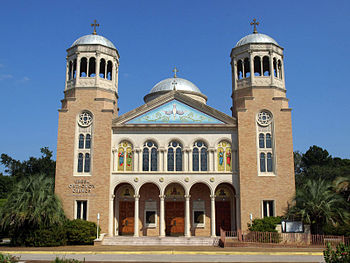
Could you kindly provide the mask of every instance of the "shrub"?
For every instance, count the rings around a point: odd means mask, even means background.
[[[277,232],[276,227],[277,224],[281,223],[281,218],[279,217],[265,217],[261,219],[254,219],[252,223],[253,224],[248,224],[248,227],[250,231],[261,232]]]
[[[84,262],[74,259],[61,259],[57,257],[56,258],[53,262],[52,260],[52,263],[82,263]],[[84,261],[85,263],[85,258]]]
[[[325,261],[327,263],[349,263],[350,261],[350,247],[348,244],[347,246],[342,243],[338,245],[337,244],[336,250],[333,250],[329,242],[327,245],[327,249],[323,252]]]
[[[8,255],[10,254],[6,255],[0,253],[0,263],[15,263],[19,261],[19,258],[14,256]]]
[[[26,246],[31,246],[40,247],[47,246],[45,247],[53,246],[57,246],[66,245],[67,243],[66,231],[64,227],[62,226],[51,226],[53,227],[39,229],[35,230],[28,235],[27,236],[24,242]]]
[[[84,245],[93,244],[93,241],[96,237],[96,224],[93,222],[86,221],[78,219],[76,219],[67,222],[65,228],[66,228],[67,236],[67,240],[69,245]]]

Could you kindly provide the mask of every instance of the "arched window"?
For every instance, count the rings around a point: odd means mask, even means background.
[[[92,56],[89,60],[89,75],[87,76],[91,77],[94,77],[96,74],[96,59],[93,57]]]
[[[144,143],[143,148],[143,171],[157,171],[157,150],[158,148],[156,144],[152,141],[148,141]]]
[[[87,173],[91,172],[90,171],[90,155],[91,154],[87,153],[86,152],[85,157],[84,172]]]
[[[261,153],[260,156],[260,172],[266,172],[265,156],[265,153]]]
[[[182,171],[182,146],[179,142],[175,141],[171,141],[168,146],[168,156],[167,160],[168,166],[168,171]]]
[[[243,77],[243,65],[242,60],[238,60],[237,65],[237,77],[238,79],[242,79]]]
[[[77,172],[81,173],[82,171],[83,173],[83,154],[81,153],[79,153],[78,158],[78,163]]]
[[[111,61],[108,61],[107,66],[107,73],[106,77],[108,80],[112,80],[112,74],[113,66]]]
[[[232,171],[232,152],[231,145],[229,142],[225,141],[221,141],[218,145],[217,152],[217,157],[218,171]]]
[[[268,56],[264,56],[263,59],[263,75],[266,76],[270,76],[270,60]]]
[[[272,148],[272,140],[271,135],[272,134],[268,133],[266,135],[266,148]]]
[[[90,149],[91,147],[91,135],[89,134],[86,135],[85,144],[85,149]]]
[[[81,57],[80,66],[80,77],[87,77],[87,58],[83,57],[82,59]]]
[[[254,75],[256,76],[260,76],[262,75],[261,70],[261,58],[259,56],[255,56],[254,59]]]
[[[260,133],[259,136],[259,148],[265,148],[265,137],[263,133]]]
[[[193,171],[207,171],[207,147],[204,142],[200,141],[196,141],[193,146]]]
[[[244,61],[244,76],[245,78],[250,77],[250,63],[249,58],[245,58]]]
[[[106,67],[106,63],[105,59],[102,58],[100,61],[100,70],[99,74],[100,78],[105,78],[106,74],[105,75]]]
[[[272,155],[271,153],[267,153],[267,172],[272,172],[273,170],[273,166]]]
[[[133,169],[133,156],[132,145],[130,142],[126,141],[123,141],[119,143],[118,148],[118,162],[117,160],[118,171],[132,171]]]
[[[81,134],[79,136],[79,149],[83,149],[84,147],[84,136],[85,135]]]

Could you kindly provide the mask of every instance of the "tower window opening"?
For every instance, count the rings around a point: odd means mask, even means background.
[[[274,73],[274,77],[277,77],[277,62],[275,57],[273,60],[273,67]]]
[[[85,147],[86,149],[90,149],[91,147],[91,136],[92,135],[88,134],[87,133],[85,143]]]
[[[269,134],[266,134],[266,148],[272,148],[272,141],[271,134],[267,133]]]
[[[260,133],[259,136],[259,148],[265,148],[265,137],[263,133]]]
[[[263,75],[266,76],[270,76],[270,61],[268,56],[264,56],[263,59]]]
[[[92,56],[89,60],[89,75],[87,76],[91,77],[94,77],[96,74],[96,59],[93,57]]]
[[[260,76],[262,75],[261,70],[261,58],[259,56],[255,56],[254,59],[254,75],[256,76]]]
[[[273,170],[273,164],[272,155],[271,153],[267,153],[267,172],[272,172]]]
[[[266,172],[266,166],[265,157],[265,153],[261,153],[260,156],[260,172]]]
[[[107,66],[107,74],[106,78],[109,80],[112,80],[112,74],[113,66],[111,61],[108,61]]]
[[[91,172],[90,171],[90,155],[91,154],[87,153],[86,152],[85,157],[84,172],[87,173]]]
[[[69,63],[68,78],[68,80],[71,80],[72,78],[72,72],[73,64],[71,60]]]
[[[278,76],[281,80],[282,78],[282,65],[281,60],[278,60]]]
[[[80,77],[87,77],[87,58],[83,57],[80,62]]]
[[[245,78],[250,77],[250,63],[249,58],[245,58],[244,61],[244,76]]]
[[[100,70],[99,74],[100,78],[105,78],[106,74],[105,75],[106,67],[106,63],[105,59],[102,58],[100,61]]]
[[[79,136],[79,149],[83,149],[84,147],[84,136],[85,135],[81,134]]]
[[[73,64],[73,79],[76,79],[77,69],[77,59],[74,59]]]
[[[237,63],[237,76],[239,80],[243,78],[243,67],[242,60],[239,60]]]
[[[79,153],[78,158],[78,163],[77,172],[81,173],[82,171],[83,173],[83,154],[81,153]]]

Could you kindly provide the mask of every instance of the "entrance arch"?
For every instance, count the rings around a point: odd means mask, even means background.
[[[170,183],[165,189],[165,234],[168,236],[183,236],[185,233],[185,191],[181,184],[175,183]]]
[[[140,215],[141,236],[159,236],[159,214],[160,208],[159,199],[160,191],[157,185],[153,183],[146,183],[141,186],[139,191],[140,197],[140,204],[139,208],[140,210],[139,217]]]
[[[114,231],[114,235],[133,235],[134,231],[135,217],[134,219],[135,211],[135,190],[131,184],[126,183],[122,183],[117,186],[114,191],[115,198],[114,203],[114,224],[115,222]]]
[[[191,204],[190,202],[191,220],[191,226],[192,224],[191,233],[192,236],[211,236],[211,215],[210,217],[211,209],[211,201],[210,196],[211,192],[209,187],[203,183],[196,183],[191,187],[190,192]]]
[[[216,235],[219,236],[220,234],[220,228],[226,231],[236,230],[236,223],[235,216],[236,212],[235,197],[235,191],[232,185],[228,183],[222,183],[217,186],[215,190],[215,207],[216,229]]]

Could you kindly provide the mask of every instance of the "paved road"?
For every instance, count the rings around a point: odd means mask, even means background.
[[[10,254],[21,257],[21,261],[39,260],[48,261],[54,260],[56,257],[83,260],[87,261],[106,262],[186,262],[316,262],[324,262],[323,257],[320,253],[292,252],[228,252],[222,253],[208,252],[172,251],[164,251],[134,252],[93,252],[89,253],[85,252],[69,252],[65,253],[59,252],[38,252],[34,251],[26,252],[18,252]]]

